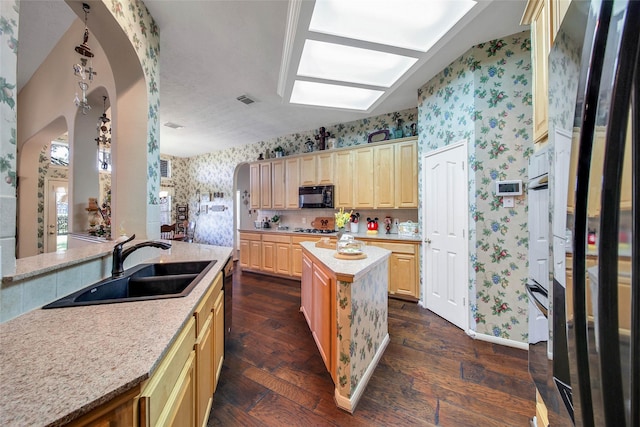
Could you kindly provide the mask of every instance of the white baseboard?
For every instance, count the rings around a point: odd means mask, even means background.
[[[467,329],[466,334],[474,339],[476,339],[492,343],[520,349],[528,351],[528,343],[524,343],[508,339],[497,337],[491,335],[479,333],[470,329]]]
[[[335,388],[334,395],[335,400],[338,407],[352,413],[353,412],[369,381],[390,340],[388,333],[383,340],[374,357],[350,398],[340,395],[338,388]]]

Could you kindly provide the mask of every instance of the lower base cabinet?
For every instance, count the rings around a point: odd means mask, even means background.
[[[383,248],[392,251],[389,261],[389,294],[391,295],[415,299],[419,299],[419,288],[418,284],[419,272],[419,258],[420,242],[412,242],[402,243],[368,240],[365,242],[369,245]]]

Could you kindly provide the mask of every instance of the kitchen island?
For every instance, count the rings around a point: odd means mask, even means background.
[[[63,425],[78,419],[126,395],[131,403],[144,387],[146,381],[158,371],[164,359],[183,335],[181,331],[193,326],[194,312],[211,293],[212,284],[219,283],[219,274],[232,253],[232,248],[180,242],[172,242],[172,248],[148,262],[164,262],[210,260],[218,260],[186,297],[44,310],[35,309],[0,325],[0,425]],[[132,418],[138,408],[125,409]]]
[[[314,242],[301,242],[302,252],[301,308],[322,357],[335,385],[334,395],[337,406],[349,412],[353,412],[389,341],[387,318],[388,310],[388,274],[390,250],[366,245],[363,249],[366,259],[335,259],[336,250],[317,247]]]

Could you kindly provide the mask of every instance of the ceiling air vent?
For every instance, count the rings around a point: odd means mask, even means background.
[[[161,158],[160,163],[160,172],[161,178],[170,178],[170,161],[168,160],[162,160]]]
[[[241,102],[247,105],[251,104],[255,102],[254,100],[245,95],[242,95],[236,98],[236,99]]]

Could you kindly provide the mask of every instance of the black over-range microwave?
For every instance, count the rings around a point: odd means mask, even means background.
[[[328,185],[326,186],[309,186],[299,187],[299,208],[334,208],[334,185]]]

